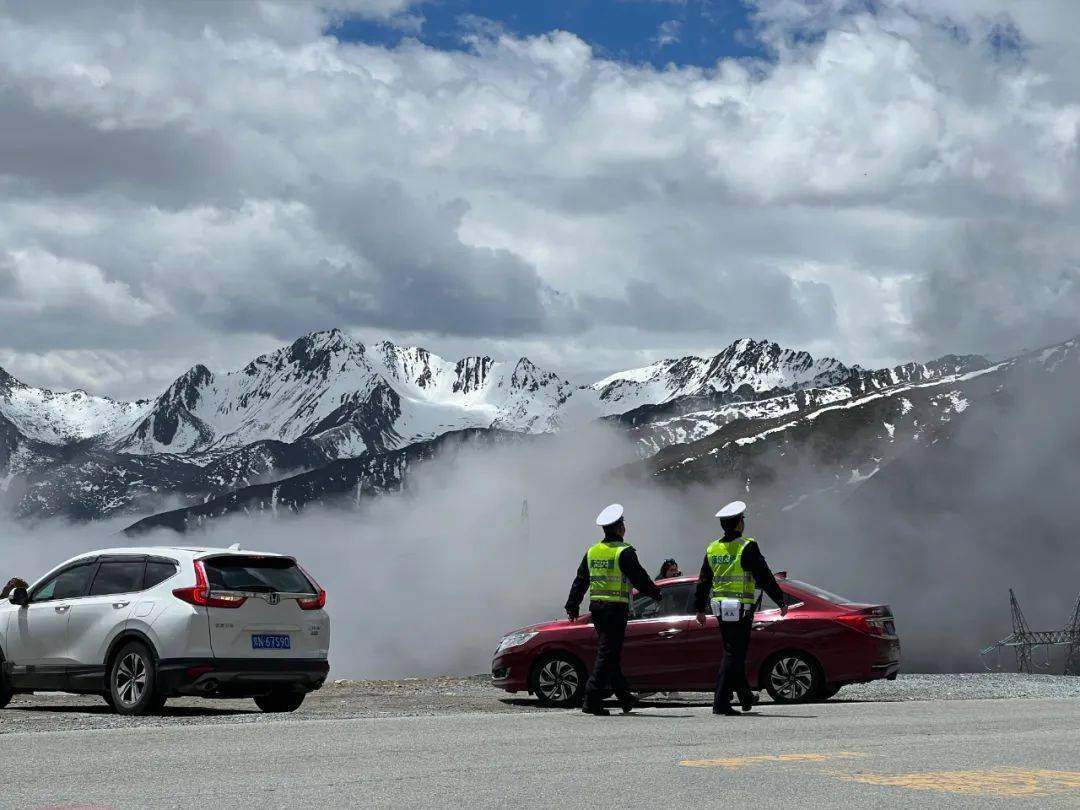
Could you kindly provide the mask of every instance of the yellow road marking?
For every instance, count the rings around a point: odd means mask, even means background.
[[[979,795],[999,797],[1025,797],[1048,796],[1080,790],[1080,772],[1037,769],[997,768],[985,770],[926,772],[893,775],[879,774],[832,774],[841,779],[863,784],[969,795]]]
[[[754,755],[734,757],[694,760],[684,760],[679,763],[683,766],[700,768],[721,767],[732,769],[767,763],[822,762],[837,759],[847,759],[865,756],[865,754],[850,752],[834,752],[832,753],[795,753],[771,755]]]

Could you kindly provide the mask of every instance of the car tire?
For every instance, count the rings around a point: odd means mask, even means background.
[[[776,654],[769,659],[763,668],[762,682],[774,702],[782,704],[804,703],[817,701],[824,692],[825,686],[824,676],[817,661],[804,652],[789,651]]]
[[[305,693],[288,690],[275,690],[266,695],[261,695],[254,698],[255,703],[264,713],[287,713],[295,711],[302,705],[306,696]]]
[[[156,675],[156,664],[153,654],[143,642],[133,641],[124,645],[114,657],[108,673],[108,683],[111,702],[116,712],[122,715],[136,716],[148,714],[161,708],[164,700],[157,690]]]
[[[565,653],[557,652],[542,657],[534,664],[530,677],[530,688],[542,706],[569,708],[581,705],[584,698],[586,675],[584,668],[577,659]]]

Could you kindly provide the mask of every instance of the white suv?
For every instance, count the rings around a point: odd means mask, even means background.
[[[51,691],[100,694],[121,714],[143,714],[160,708],[169,696],[180,695],[227,698],[252,697],[264,712],[288,712],[300,707],[307,692],[320,688],[328,675],[329,619],[324,610],[326,594],[291,556],[230,549],[152,547],[111,549],[81,555],[58,566],[27,589],[15,589],[0,607],[0,708],[16,693]]]

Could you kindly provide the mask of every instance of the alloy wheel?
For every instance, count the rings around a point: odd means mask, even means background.
[[[568,661],[561,659],[555,659],[546,663],[540,670],[537,681],[538,687],[545,697],[554,702],[567,702],[577,691],[580,684],[579,674],[574,666]]]
[[[127,706],[133,706],[139,702],[145,693],[147,685],[147,668],[146,663],[142,656],[135,652],[130,652],[122,658],[116,670],[116,692],[121,702]]]
[[[809,663],[799,657],[790,656],[778,659],[771,669],[770,676],[770,682],[776,692],[791,701],[798,701],[804,699],[809,693],[813,684],[813,672]]]

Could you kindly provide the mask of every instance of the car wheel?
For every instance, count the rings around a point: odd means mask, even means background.
[[[787,704],[809,702],[817,699],[824,689],[824,679],[817,662],[805,653],[797,652],[784,652],[772,657],[765,667],[764,685],[769,694],[775,702]]]
[[[256,704],[263,712],[272,713],[286,713],[295,711],[303,704],[306,695],[302,692],[275,690],[266,695],[256,696],[254,700]]]
[[[585,669],[575,659],[564,653],[554,653],[539,660],[533,667],[531,678],[531,687],[541,705],[564,708],[573,707],[581,704],[583,700],[586,677]]]
[[[142,715],[158,710],[164,702],[157,692],[155,659],[145,644],[135,641],[124,645],[115,657],[109,672],[109,688],[112,705],[120,715]]]

